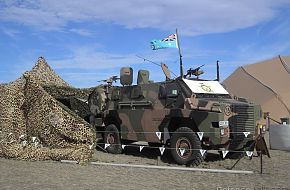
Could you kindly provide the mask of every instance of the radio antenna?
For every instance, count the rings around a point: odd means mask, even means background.
[[[138,55],[136,55],[137,57],[143,59],[143,60],[151,63],[158,66],[162,67],[162,64],[157,63],[146,58],[142,57]],[[171,73],[176,77],[178,76],[173,72],[168,69],[170,73]]]
[[[161,64],[157,63],[145,58],[138,55],[136,55],[137,57],[143,59],[145,61],[147,61],[154,64],[158,66],[161,66]]]

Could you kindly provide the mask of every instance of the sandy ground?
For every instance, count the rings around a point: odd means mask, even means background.
[[[263,175],[259,174],[260,170],[260,157],[254,157],[251,159],[245,157],[236,165],[235,170],[247,170],[254,171],[254,174],[231,174],[202,172],[165,170],[137,168],[126,168],[111,166],[101,166],[89,165],[83,166],[76,164],[67,164],[53,161],[37,162],[18,161],[14,160],[0,159],[0,189],[65,189],[151,189],[203,189],[240,190],[253,189],[257,190],[284,189],[290,189],[290,152],[274,150],[270,150],[271,158],[263,157]],[[105,153],[97,150],[93,157],[94,161],[114,163],[138,164],[157,165],[157,157],[160,154],[158,150],[144,149],[141,154],[138,148],[126,147],[124,154],[120,155],[114,155]],[[234,165],[237,159],[230,159],[222,160],[218,154],[209,153],[205,162],[198,168],[208,168],[227,169]],[[158,164],[162,166],[176,166],[171,160],[168,155],[170,153],[166,152]]]

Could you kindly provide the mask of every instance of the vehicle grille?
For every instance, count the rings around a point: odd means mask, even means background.
[[[254,110],[254,106],[252,105],[233,105],[232,108],[232,112],[237,114],[229,119],[230,125],[230,129],[232,133],[231,134],[231,139],[237,140],[238,141],[242,141],[245,137],[243,133],[244,132],[251,132],[252,135],[255,128]],[[247,136],[249,137],[253,136],[251,135]]]

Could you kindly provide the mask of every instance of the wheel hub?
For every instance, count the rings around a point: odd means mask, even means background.
[[[107,143],[112,144],[116,143],[115,142],[115,139],[114,134],[110,133],[107,135]]]
[[[193,151],[192,148],[190,141],[187,138],[183,137],[184,138],[179,138],[176,143],[176,152],[178,153],[179,157],[183,159],[187,159],[191,156]]]

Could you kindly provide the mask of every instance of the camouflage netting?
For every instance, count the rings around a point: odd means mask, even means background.
[[[68,108],[78,114],[81,118],[86,118],[88,121],[88,117],[90,113],[88,103],[87,101],[89,96],[95,88],[81,89],[69,87],[66,87],[62,86],[62,87],[50,85],[51,86],[43,86],[46,92],[47,92],[57,100],[63,104]]]
[[[73,97],[87,100],[88,96],[95,88],[91,88],[85,89],[76,88],[64,86],[46,85],[42,87],[51,95],[56,98],[65,97]]]
[[[66,82],[58,75],[55,72],[47,63],[44,58],[40,57],[37,62],[37,64],[33,67],[31,71],[27,72],[36,79],[39,84],[43,86],[46,85],[51,85],[63,87],[70,87],[70,85]]]
[[[0,85],[0,156],[8,158],[12,158],[28,160],[46,160],[50,159],[54,160],[69,159],[76,160],[80,162],[87,162],[91,157],[93,152],[95,139],[95,133],[91,126],[75,113],[58,101],[45,90],[42,86],[52,86],[56,89],[70,89],[76,94],[70,93],[71,96],[78,94],[82,94],[84,99],[88,94],[82,92],[78,89],[73,89],[54,72],[47,64],[43,58],[39,58],[37,64],[30,72],[26,72],[21,78],[9,84],[4,85]]]

